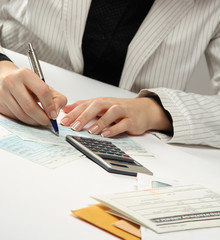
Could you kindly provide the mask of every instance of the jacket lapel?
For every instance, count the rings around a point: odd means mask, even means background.
[[[169,33],[181,20],[194,5],[194,0],[156,0],[151,10],[140,27],[136,35],[132,41],[129,46],[127,55],[120,83],[120,87],[130,90],[136,77],[138,73],[141,69],[144,64],[154,52]]]
[[[81,48],[82,38],[90,5],[91,4],[91,0],[63,0],[62,13],[62,18],[64,31],[64,35],[69,53],[70,59],[73,67],[73,71],[78,73],[82,73],[83,71],[83,58]]]
[[[131,43],[130,43],[120,83],[120,87],[130,90],[135,79],[142,67],[170,32],[183,18],[194,5],[194,0],[155,0],[155,2]],[[69,52],[70,59],[73,67],[73,71],[79,73],[83,73],[83,59],[81,47],[82,38],[90,5],[92,0],[63,0],[62,13],[62,18],[64,30],[64,36]]]

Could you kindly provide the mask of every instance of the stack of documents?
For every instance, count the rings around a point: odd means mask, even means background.
[[[220,194],[217,193],[203,186],[197,185],[184,186],[168,187],[130,192],[96,196],[93,198],[105,205],[104,206],[109,208],[108,212],[118,217],[122,217],[134,223],[148,228],[158,233],[162,233],[185,230],[201,228],[216,227],[220,227]],[[77,211],[74,211],[75,214],[87,220],[84,214],[82,217]],[[97,224],[90,219],[91,223]],[[94,214],[94,218],[96,221],[96,217]],[[127,240],[131,238],[123,238]]]

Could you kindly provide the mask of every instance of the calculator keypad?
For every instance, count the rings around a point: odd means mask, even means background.
[[[134,163],[134,159],[133,159],[127,154],[123,151],[117,147],[112,143],[108,141],[94,139],[90,138],[78,137],[74,137],[79,142],[101,157],[107,159],[114,159],[120,161],[120,160],[123,161],[127,162]]]

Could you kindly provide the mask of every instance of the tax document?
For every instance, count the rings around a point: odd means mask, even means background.
[[[186,230],[199,228],[216,227],[220,227],[220,194],[213,191],[203,186],[197,185],[190,185],[186,186],[169,187],[122,193],[119,193],[92,197],[110,208],[120,213],[126,217],[138,223],[143,226],[151,229],[158,233],[162,233]]]
[[[5,128],[12,133],[16,135],[22,139],[27,141],[31,141],[40,143],[51,144],[55,145],[64,146],[69,145],[65,140],[66,135],[73,135],[92,138],[102,140],[104,138],[99,135],[93,135],[89,134],[86,130],[78,132],[71,130],[71,128],[59,125],[59,129],[60,133],[58,137],[54,135],[50,128],[42,127],[38,127],[30,126],[20,122],[13,120],[8,119],[0,116],[0,126]],[[120,148],[128,154],[132,155],[153,156],[153,154],[149,152],[144,148],[134,141],[131,138],[124,134],[114,138],[106,138],[105,141],[110,141]]]
[[[77,150],[65,140],[66,135],[76,135],[86,137],[90,137],[94,138],[103,139],[101,136],[93,135],[89,134],[86,130],[78,132],[72,131],[69,127],[59,126],[59,130],[60,132],[59,137],[54,135],[54,134],[51,130],[51,128],[30,126],[20,122],[6,118],[0,115],[0,148],[13,154],[49,168],[56,168],[70,162],[83,156],[82,153]],[[127,153],[137,155],[152,156],[152,154],[150,153],[129,137],[125,135],[117,138],[105,139],[111,141],[116,145]]]

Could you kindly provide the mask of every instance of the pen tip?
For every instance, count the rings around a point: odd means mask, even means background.
[[[55,132],[54,132],[56,136],[59,136],[59,131]]]

